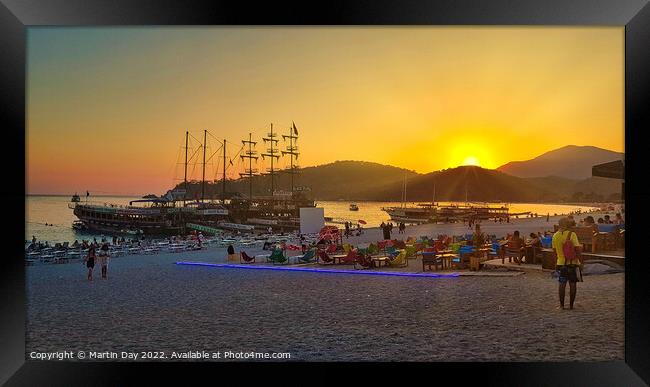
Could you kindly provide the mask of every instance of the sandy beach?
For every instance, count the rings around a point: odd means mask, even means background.
[[[511,219],[509,223],[496,223],[493,221],[483,221],[480,223],[482,231],[489,235],[495,235],[499,238],[518,230],[522,237],[527,237],[531,233],[550,231],[552,232],[554,227],[563,216],[550,216],[548,223],[545,217]],[[469,228],[467,223],[448,223],[415,225],[407,226],[404,234],[398,234],[397,226],[395,226],[391,235],[393,239],[405,239],[410,236],[417,238],[421,236],[436,237],[440,234],[444,234],[452,236],[462,236],[473,233],[473,228]],[[344,243],[349,243],[354,245],[359,244],[375,242],[379,240],[383,240],[383,235],[381,229],[377,226],[373,227],[364,228],[364,233],[359,236],[353,236],[349,238],[344,238]],[[596,212],[574,215],[575,220],[578,221],[589,215],[597,219],[607,214],[613,218],[615,213],[611,211],[609,212]]]
[[[127,256],[111,259],[108,280],[102,280],[97,266],[94,281],[88,283],[82,263],[26,266],[28,309],[26,352],[37,351],[166,351],[224,351],[289,352],[292,360],[321,361],[376,360],[383,361],[587,361],[622,360],[624,355],[624,274],[593,275],[579,284],[576,310],[557,310],[557,283],[548,273],[534,272],[508,277],[417,278],[234,269],[175,265],[175,261],[226,262],[224,248],[211,248],[200,251]],[[521,232],[528,232],[526,227],[539,227],[540,219],[519,220],[515,224]],[[425,230],[436,233],[437,224],[406,228],[420,236]],[[417,262],[411,262],[409,270],[420,271]],[[359,238],[372,240],[372,229]],[[514,224],[494,226],[513,230]]]

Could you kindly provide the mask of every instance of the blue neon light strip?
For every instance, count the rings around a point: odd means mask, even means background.
[[[174,263],[178,265],[201,266],[223,268],[242,269],[265,270],[292,271],[319,273],[355,274],[360,275],[392,276],[407,277],[445,278],[454,278],[459,277],[459,273],[440,274],[434,273],[415,273],[393,272],[386,272],[362,270],[338,270],[305,268],[274,266],[256,266],[248,265],[224,264],[197,262],[186,262],[180,261]]]

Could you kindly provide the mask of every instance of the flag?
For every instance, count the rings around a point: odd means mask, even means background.
[[[298,132],[294,122],[292,121],[293,126],[293,130],[296,136],[298,135]]]

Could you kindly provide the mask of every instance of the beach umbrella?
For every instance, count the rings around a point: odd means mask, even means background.
[[[358,220],[358,223],[366,225],[364,224],[367,224],[367,222],[363,220]]]

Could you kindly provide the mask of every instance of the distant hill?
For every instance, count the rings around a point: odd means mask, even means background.
[[[400,201],[402,197],[404,177],[407,177],[406,201],[432,201],[435,182],[435,201],[484,201],[529,202],[596,201],[611,200],[610,195],[620,193],[620,180],[600,178],[573,179],[556,176],[521,178],[498,171],[472,166],[465,166],[424,174],[420,174],[404,169],[370,162],[356,161],[338,161],[333,163],[302,169],[300,174],[295,177],[295,186],[303,186],[311,188],[308,195],[316,200],[340,200],[359,201],[366,200],[389,201]],[[256,176],[253,180],[253,195],[270,195],[270,176]],[[249,183],[248,179],[227,180],[226,189],[229,196],[235,193],[248,194]],[[220,182],[206,183],[206,198],[219,198],[223,189]],[[281,173],[275,179],[275,190],[289,190],[291,182],[289,174]],[[196,198],[200,196],[201,186],[200,182],[191,182],[188,187],[188,198]]]
[[[575,180],[553,176],[548,177],[534,178],[528,178],[524,179],[532,184],[542,191],[551,192],[556,194],[560,197],[566,198],[571,201],[610,201],[619,199],[622,189],[620,180],[598,177],[590,177],[586,179]]]
[[[435,201],[441,201],[491,201],[522,202],[548,200],[559,200],[560,196],[539,187],[523,179],[511,176],[498,171],[474,166],[463,166],[417,176],[407,181],[407,190],[406,197],[407,201],[432,201],[435,183]],[[400,200],[402,189],[402,184],[394,184],[384,189],[366,193],[375,200]]]
[[[571,145],[547,152],[533,159],[525,161],[514,161],[500,166],[497,170],[508,174],[514,176],[527,178],[532,177],[539,177],[554,176],[575,179],[586,179],[591,177],[592,166],[603,163],[623,159],[625,154],[591,146],[580,146]]]
[[[310,196],[318,200],[367,200],[368,193],[389,186],[394,183],[401,185],[405,175],[410,178],[419,174],[412,171],[401,168],[363,161],[337,161],[332,163],[300,169],[300,174],[295,176],[294,186],[306,186],[311,189]],[[271,186],[270,176],[255,176],[253,180],[253,195],[269,195]],[[237,192],[248,194],[249,190],[249,179],[227,181],[226,192]],[[290,190],[291,184],[290,174],[281,172],[275,176],[274,183],[276,190]],[[206,196],[219,198],[222,191],[221,182],[206,184]],[[201,183],[191,183],[188,188],[188,197],[194,197],[201,192]],[[177,186],[181,188],[182,183]]]

